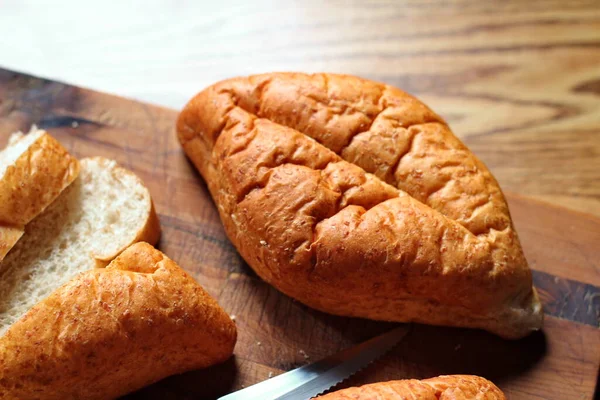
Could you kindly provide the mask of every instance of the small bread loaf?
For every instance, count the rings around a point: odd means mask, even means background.
[[[451,375],[422,380],[403,380],[384,382],[349,388],[318,397],[323,400],[370,400],[375,399],[383,400],[507,400],[500,389],[491,382],[481,377],[468,375]]]
[[[0,399],[108,399],[123,395],[170,375],[219,363],[230,357],[236,340],[236,328],[230,318],[219,306],[189,275],[163,254],[146,243],[138,243],[128,248],[105,268],[91,269],[77,276],[32,308],[0,338]]]
[[[44,131],[33,128],[26,136],[20,133],[14,134],[10,137],[8,146],[0,152],[0,262],[24,233],[24,226],[51,204],[66,187],[77,177],[79,170],[79,164],[57,141]]]
[[[542,326],[542,309],[502,192],[487,168],[453,135],[446,123],[423,103],[396,88],[350,76],[323,74],[312,75],[281,73],[226,80],[204,90],[189,102],[178,118],[177,131],[182,147],[206,180],[230,240],[257,274],[286,294],[314,308],[334,314],[400,322],[413,321],[431,324],[482,328],[507,338],[519,338]]]

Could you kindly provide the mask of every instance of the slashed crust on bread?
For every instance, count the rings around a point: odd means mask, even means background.
[[[317,398],[324,400],[369,400],[373,399],[388,400],[507,400],[500,389],[491,382],[481,377],[469,375],[450,375],[448,376],[441,376],[429,379],[419,380],[414,379],[383,382],[340,390]]]
[[[26,135],[18,133],[11,136],[8,146],[0,152],[0,259],[1,261],[23,234],[24,226],[40,213],[57,198],[60,193],[77,177],[79,170],[79,164],[58,142],[46,132],[33,127],[31,131]]]
[[[183,270],[163,254],[146,243],[138,243],[128,248],[105,268],[89,270],[71,280],[35,306],[0,339],[0,397],[8,399],[97,399],[114,398],[142,387],[170,375],[219,363],[231,356],[236,339],[236,328],[230,318],[208,294]]]
[[[393,321],[414,321],[432,324],[482,328],[508,338],[519,338],[542,326],[541,305],[532,284],[532,278],[500,188],[486,167],[454,136],[444,121],[418,100],[393,87],[349,76],[326,74],[311,75],[284,73],[226,80],[206,89],[189,102],[178,118],[177,132],[185,151],[206,180],[228,235],[243,257],[261,277],[285,293],[314,308],[334,314]]]

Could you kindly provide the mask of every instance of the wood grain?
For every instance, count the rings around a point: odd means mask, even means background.
[[[0,20],[0,54],[5,65],[179,109],[194,93],[218,80],[239,75],[286,70],[348,73],[390,83],[418,96],[449,121],[454,131],[484,160],[507,190],[600,216],[600,3],[596,0],[570,1],[547,0],[535,1],[444,1],[438,0],[308,1],[198,2],[103,2],[95,6],[93,16],[83,2],[61,0],[62,6],[41,7],[33,0],[2,3]]]
[[[163,227],[160,249],[189,271],[220,303],[228,312],[235,315],[239,330],[239,339],[234,358],[223,365],[170,378],[135,393],[130,398],[173,399],[210,399],[322,357],[389,329],[392,324],[331,316],[310,309],[281,294],[260,280],[243,261],[227,239],[204,183],[182,152],[174,133],[174,111],[0,69],[0,146],[12,131],[28,129],[34,123],[47,129],[78,157],[97,155],[113,158],[139,175],[150,189]],[[600,361],[600,264],[600,219],[509,193],[511,210],[545,307],[547,317],[543,331],[519,341],[506,341],[481,331],[414,325],[408,337],[388,356],[351,379],[345,385],[411,377],[422,378],[444,373],[474,373],[492,379],[513,399],[592,399]]]

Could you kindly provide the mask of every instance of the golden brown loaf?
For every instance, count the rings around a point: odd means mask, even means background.
[[[374,399],[383,400],[505,400],[506,398],[500,389],[491,382],[478,376],[462,375],[451,375],[422,380],[402,380],[378,383],[357,387],[349,388],[318,397],[323,400],[370,400]]]
[[[44,131],[33,128],[27,135],[16,134],[11,137],[7,148],[0,152],[0,262],[22,235],[24,231],[24,226],[45,209],[77,177],[79,170],[79,164],[57,141]]]
[[[249,265],[265,280],[283,292],[312,307],[334,314],[393,321],[414,321],[432,324],[482,328],[508,338],[519,338],[542,326],[542,309],[501,189],[486,167],[454,136],[444,121],[421,102],[396,88],[345,75],[277,73],[225,80],[206,89],[189,102],[178,118],[177,129],[183,148],[204,177],[216,203],[227,234]]]
[[[114,398],[142,387],[170,375],[204,367],[224,361],[231,356],[236,339],[236,328],[230,318],[219,306],[189,275],[163,254],[146,243],[137,243],[128,248],[105,268],[93,269],[77,276],[34,307],[0,339],[0,399],[97,399]]]

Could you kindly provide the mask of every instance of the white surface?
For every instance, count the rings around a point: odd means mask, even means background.
[[[42,1],[24,0],[0,0],[0,66],[7,68],[176,108],[180,107],[193,95],[205,86],[226,77],[277,70],[344,70],[331,56],[321,61],[322,48],[311,45],[316,34],[323,41],[339,40],[327,25],[327,18],[334,15],[338,22],[353,15],[341,7],[333,13],[326,7],[336,7],[323,3],[323,12],[317,7],[308,7],[304,1],[278,3],[276,12],[268,1],[113,1],[91,2],[76,0]],[[299,38],[307,39],[299,49],[295,46]],[[270,49],[276,49],[276,56]]]

